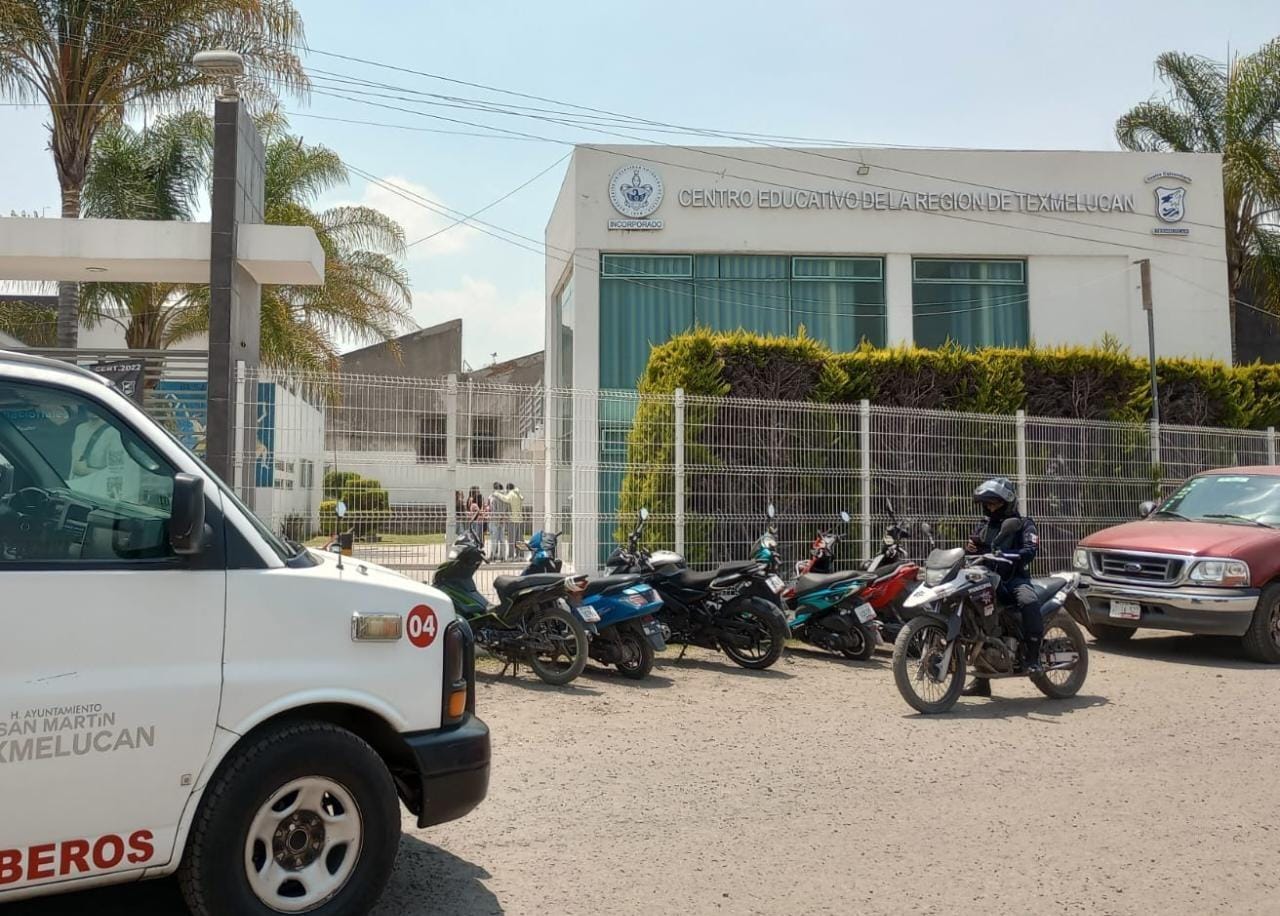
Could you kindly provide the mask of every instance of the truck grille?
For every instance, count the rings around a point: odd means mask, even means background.
[[[1181,558],[1154,556],[1140,554],[1108,551],[1096,551],[1091,554],[1094,573],[1104,578],[1155,584],[1171,584],[1181,577],[1185,561]]]

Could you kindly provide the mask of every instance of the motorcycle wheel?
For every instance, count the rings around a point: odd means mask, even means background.
[[[873,628],[859,622],[854,625],[850,632],[850,638],[854,641],[852,646],[840,650],[841,655],[848,659],[863,661],[871,659],[874,655],[877,642],[877,635]]]
[[[554,607],[540,613],[530,622],[529,632],[534,641],[545,644],[543,648],[531,647],[528,656],[528,663],[538,677],[546,683],[555,686],[563,686],[575,680],[583,671],[587,662],[589,647],[587,634],[582,624],[574,614],[559,607]]]
[[[902,629],[895,643],[892,664],[895,682],[904,700],[921,714],[935,714],[949,711],[956,703],[964,686],[965,666],[960,646],[955,646],[952,652],[948,672],[933,672],[931,666],[936,665],[945,650],[947,627],[935,618],[921,616],[913,619]]]
[[[1070,643],[1070,651],[1077,653],[1078,660],[1075,667],[1069,670],[1049,671],[1031,677],[1032,682],[1046,696],[1056,699],[1065,699],[1076,695],[1083,686],[1088,672],[1088,650],[1083,633],[1078,624],[1063,611],[1058,611],[1046,624],[1041,656],[1055,643]]]
[[[625,627],[618,632],[623,659],[615,664],[621,676],[635,680],[642,680],[651,673],[655,662],[655,652],[642,630]]]
[[[751,636],[754,644],[743,649],[721,641],[722,651],[734,662],[742,667],[753,670],[762,670],[771,667],[782,655],[789,630],[785,617],[774,607],[758,600],[747,600],[734,607],[735,625],[740,626],[740,632]]]

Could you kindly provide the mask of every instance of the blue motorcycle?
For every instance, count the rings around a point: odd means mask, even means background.
[[[623,676],[632,679],[642,679],[652,672],[656,653],[667,647],[661,628],[654,615],[663,603],[656,591],[642,581],[640,575],[613,575],[588,579],[584,590],[575,596],[578,609],[592,609],[599,617],[596,627],[597,633],[589,644],[590,657],[601,664],[615,665]],[[562,564],[556,554],[560,533],[538,531],[523,545],[532,554],[523,575],[560,573]]]
[[[857,596],[875,578],[862,569],[837,572],[819,572],[809,571],[823,555],[830,559],[841,536],[833,531],[820,531],[814,543],[813,555],[793,583],[782,594],[791,637],[814,646],[838,653],[849,659],[866,660],[872,658],[879,640],[875,609]],[[780,569],[775,508],[771,503],[767,508],[768,527],[754,545],[752,559],[762,563],[774,574]],[[841,511],[841,519],[847,525],[850,520],[848,513]]]

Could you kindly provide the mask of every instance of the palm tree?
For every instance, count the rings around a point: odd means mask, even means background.
[[[406,245],[402,226],[378,210],[362,206],[342,206],[319,210],[312,209],[319,195],[348,183],[348,172],[337,152],[320,145],[310,145],[288,132],[287,120],[275,109],[256,119],[265,147],[264,218],[267,224],[309,226],[314,230],[325,254],[325,283],[321,286],[269,286],[262,289],[261,330],[261,357],[264,364],[294,370],[331,372],[339,368],[339,343],[344,340],[362,342],[388,341],[412,325],[410,279],[398,260]],[[167,343],[178,342],[208,330],[208,290],[204,286],[196,290],[166,325]]]
[[[178,108],[193,102],[210,80],[189,65],[195,52],[221,47],[242,53],[251,66],[241,90],[251,98],[270,96],[273,85],[303,92],[308,81],[293,46],[302,39],[302,21],[288,0],[0,0],[0,93],[17,101],[47,104],[50,112],[50,146],[61,191],[61,217],[73,220],[81,215],[81,198],[94,143],[100,131],[134,108]],[[59,347],[73,347],[77,344],[78,288],[73,281],[59,284],[57,339]]]
[[[256,120],[266,147],[264,199],[266,223],[309,226],[315,231],[326,256],[325,284],[321,287],[269,286],[262,289],[261,354],[264,364],[293,370],[329,372],[337,368],[339,341],[389,341],[411,324],[409,278],[396,259],[404,252],[404,229],[380,211],[359,205],[316,210],[311,208],[318,195],[347,183],[347,171],[336,152],[289,134],[287,121],[274,108]],[[212,152],[211,124],[205,115],[197,112],[163,119],[140,131],[123,124],[108,125],[99,135],[87,170],[83,196],[84,215],[97,218],[190,220],[205,189]],[[107,321],[122,327],[129,348],[158,349],[171,347],[208,330],[208,287],[166,284],[86,283],[79,305],[79,321],[88,326]],[[47,342],[52,315],[29,303],[0,303],[0,328],[31,342]],[[41,333],[33,330],[42,314],[46,323]]]
[[[162,120],[140,131],[120,123],[105,126],[95,142],[83,190],[82,203],[84,215],[91,218],[169,220],[191,220],[205,187],[211,161],[212,141],[210,121],[202,113],[194,112]],[[106,320],[123,328],[126,345],[134,349],[162,349],[174,341],[168,329],[190,299],[190,289],[179,285],[155,283],[89,283],[83,287],[79,310],[79,322],[89,327]]]
[[[1223,156],[1224,209],[1230,316],[1234,358],[1237,303],[1243,291],[1251,290],[1258,306],[1280,313],[1280,198],[1280,41],[1277,37],[1249,56],[1235,56],[1227,66],[1201,56],[1175,52],[1162,53],[1156,60],[1156,72],[1169,89],[1167,98],[1140,103],[1116,122],[1116,140],[1127,149],[1141,151],[1214,152]]]

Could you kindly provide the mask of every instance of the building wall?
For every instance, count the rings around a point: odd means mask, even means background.
[[[1027,263],[1030,336],[1038,345],[1098,343],[1108,333],[1139,354],[1148,348],[1134,259],[1151,258],[1159,353],[1229,360],[1231,353],[1222,230],[1221,164],[1219,155],[1008,151],[695,149],[638,146],[577,149],[547,230],[548,373],[557,373],[552,335],[556,294],[566,275],[560,248],[575,252],[574,386],[593,387],[599,379],[599,253],[757,253],[884,256],[888,343],[912,341],[912,257],[1024,259]],[[635,161],[646,165],[662,177],[664,200],[651,217],[664,225],[653,231],[610,230],[607,224],[619,216],[609,201],[609,180],[616,168]],[[1126,204],[1115,212],[1040,211],[1042,194],[1116,195]],[[1154,235],[1151,230],[1176,227],[1157,219],[1154,187],[1185,187],[1185,236]],[[856,197],[856,206],[761,207],[758,199],[798,192],[823,191],[827,199]],[[981,195],[991,209],[942,209],[947,196]],[[753,206],[728,203],[728,192],[750,192]],[[925,208],[895,206],[904,194]],[[1177,172],[1188,180],[1147,177],[1163,172]],[[695,194],[725,206],[695,206]]]
[[[388,343],[380,343],[342,354],[342,371],[347,374],[356,374],[390,376],[409,376],[421,378],[442,378],[462,371],[462,319],[457,319],[401,336],[395,340],[396,350]]]

